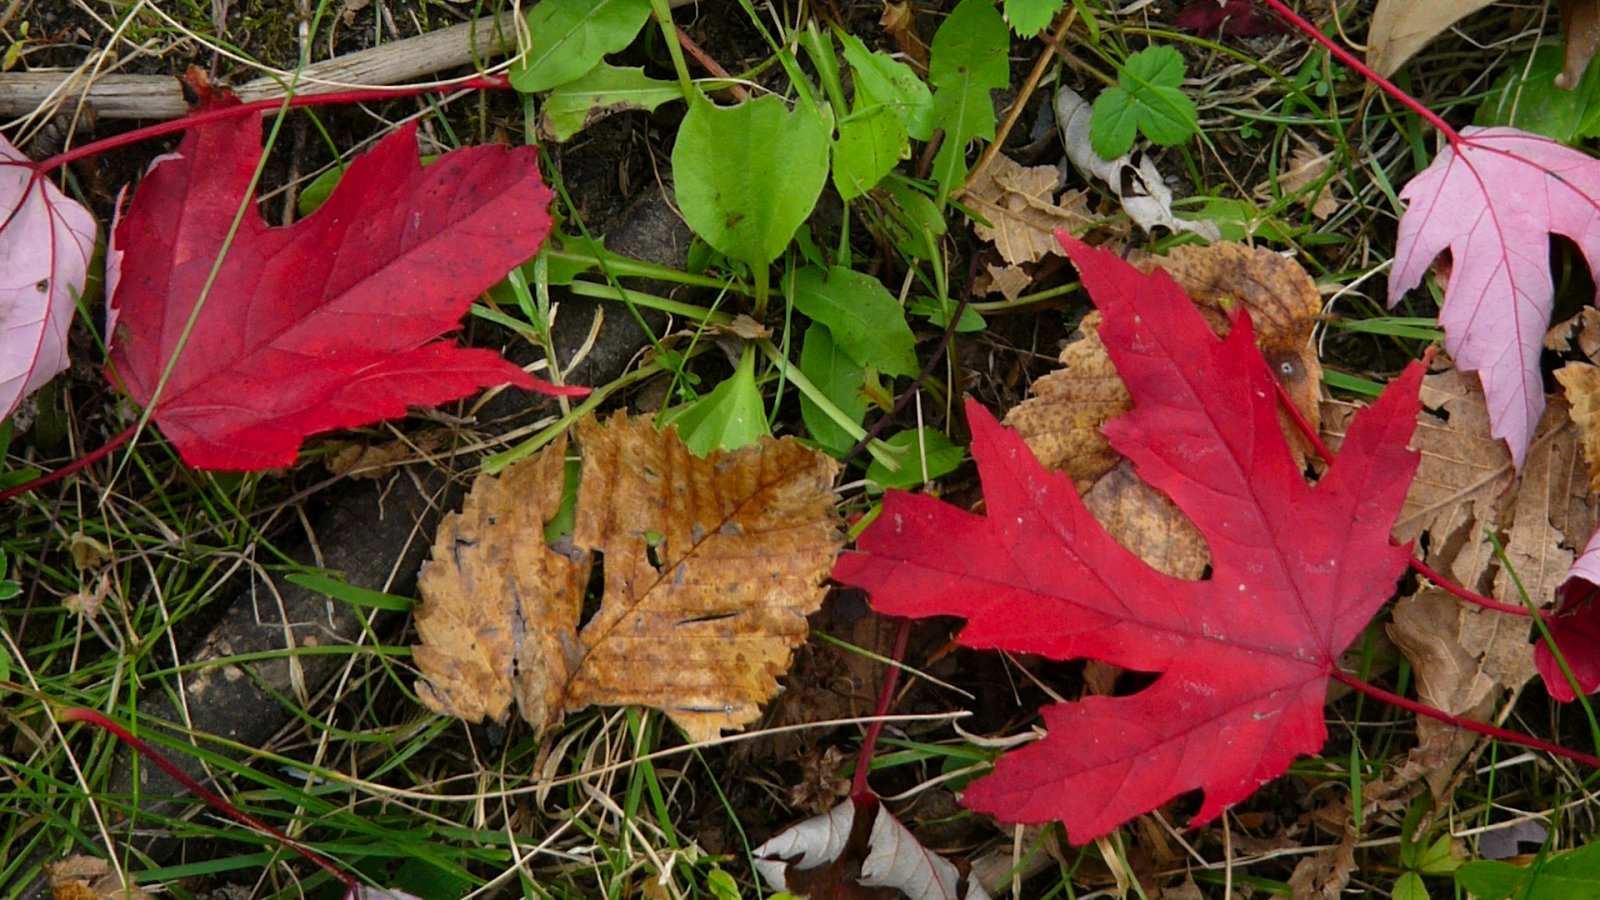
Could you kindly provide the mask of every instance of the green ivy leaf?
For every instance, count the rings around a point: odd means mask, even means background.
[[[936,32],[930,51],[928,81],[934,88],[933,98],[935,123],[945,131],[944,139],[933,165],[932,176],[938,186],[936,202],[941,208],[949,195],[960,187],[967,175],[966,153],[968,143],[977,138],[993,140],[997,123],[990,91],[1009,86],[1009,30],[991,0],[962,0]]]
[[[852,360],[837,347],[827,326],[814,321],[805,330],[799,363],[800,370],[836,407],[858,425],[864,423],[868,406],[862,396],[865,375],[863,367]],[[853,446],[857,440],[804,394],[800,393],[801,417],[813,441],[835,456],[841,456]]]
[[[867,480],[885,488],[911,489],[948,474],[960,465],[966,456],[965,450],[952,442],[942,433],[930,427],[900,432],[887,438],[886,442],[890,447],[904,451],[898,457],[900,468],[892,472],[882,463],[876,460],[871,463],[866,474]]]
[[[915,337],[906,320],[904,312],[892,293],[877,279],[844,267],[822,268],[808,265],[794,272],[791,283],[791,297],[796,309],[813,320],[826,325],[840,350],[862,367],[870,366],[885,374],[908,377],[917,374],[919,368],[915,350]]]
[[[1090,134],[1092,148],[1104,159],[1114,159],[1128,152],[1133,143],[1136,130],[1141,131],[1153,142],[1161,146],[1174,146],[1191,138],[1198,130],[1197,111],[1192,101],[1181,89],[1184,73],[1184,62],[1177,50],[1166,46],[1153,46],[1131,56],[1119,72],[1118,85],[1101,92],[1093,104]]]
[[[1004,18],[1009,22],[1013,31],[1021,37],[1032,38],[1047,28],[1064,6],[1064,0],[1003,0]]]
[[[853,35],[841,32],[837,36],[843,46],[843,55],[851,67],[858,92],[864,88],[868,94],[889,106],[905,127],[906,133],[915,140],[926,141],[931,139],[935,130],[933,97],[930,89],[910,67],[880,52],[869,51],[863,42]]]
[[[508,73],[512,86],[523,94],[543,91],[574,80],[593,69],[607,54],[621,50],[631,44],[649,17],[651,0],[541,0],[526,14],[530,38],[528,51]]]
[[[679,130],[672,156],[676,200],[686,222],[696,234],[724,255],[755,266],[766,266],[782,252],[814,207],[828,178],[831,125],[806,106],[790,112],[782,99],[769,95],[731,107],[718,107],[702,96],[694,97]]]
[[[653,111],[663,103],[684,98],[678,83],[652,79],[645,75],[642,67],[617,67],[601,62],[585,74],[552,90],[543,105],[539,128],[541,135],[557,142],[567,141],[583,129],[612,114],[627,110]]]

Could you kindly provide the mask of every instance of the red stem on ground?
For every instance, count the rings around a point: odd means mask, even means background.
[[[103,446],[79,458],[73,460],[55,471],[19,485],[0,491],[0,502],[58,481],[100,460],[117,448],[128,443],[136,432],[139,426],[135,423],[111,439]]]
[[[347,887],[346,897],[359,896],[360,884],[354,877],[344,872],[329,858],[299,843],[277,828],[235,807],[222,797],[199,783],[178,768],[147,743],[98,711],[80,707],[72,707],[59,712],[58,719],[63,723],[79,722],[93,725],[109,732],[162,769],[194,794],[222,813],[240,823],[270,835],[295,852],[326,870]]]
[[[1570,759],[1594,768],[1600,768],[1600,757],[1579,752],[1517,732],[1453,715],[1370,684],[1335,667],[1330,672],[1331,678],[1380,701],[1447,724],[1506,742]]]
[[[680,46],[703,68],[715,78],[732,81],[732,75],[702,48],[681,28],[674,28]],[[748,91],[740,84],[729,84],[726,89],[734,99],[741,102],[748,98]]]
[[[1453,147],[1464,141],[1460,133],[1429,108],[1368,66],[1347,49],[1334,42],[1311,23],[1294,12],[1281,0],[1262,0],[1266,5],[1308,37],[1324,46],[1334,57],[1416,114],[1440,132]]]
[[[283,108],[298,108],[400,99],[432,93],[445,93],[460,90],[506,89],[510,87],[509,80],[503,76],[479,76],[441,85],[384,89],[366,89],[328,93],[296,95],[287,99],[262,100],[193,114],[89,143],[43,160],[34,167],[40,175],[76,160],[163,135],[238,116]]]
[[[902,663],[907,649],[911,620],[902,617],[898,622],[898,626],[890,656],[891,664],[887,667],[874,715],[874,719],[869,725],[859,752],[850,795],[858,806],[870,799],[875,799],[868,784],[870,765],[883,724],[882,720],[892,704]]]

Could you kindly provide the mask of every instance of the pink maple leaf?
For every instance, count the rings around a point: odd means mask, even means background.
[[[1340,454],[1315,486],[1306,483],[1279,427],[1270,373],[1244,314],[1220,340],[1165,272],[1142,275],[1113,255],[1064,237],[1062,242],[1104,318],[1099,335],[1134,401],[1134,410],[1104,426],[1113,448],[1134,462],[1139,476],[1171,497],[1206,537],[1214,564],[1210,578],[1186,582],[1158,572],[1120,546],[1089,514],[1069,478],[1043,469],[1021,439],[973,401],[966,405],[987,511],[979,516],[923,495],[889,491],[881,514],[835,567],[835,580],[870,591],[873,608],[890,616],[964,616],[963,645],[1068,658],[1091,657],[1160,676],[1147,688],[1128,697],[1092,697],[1045,708],[1046,738],[1002,757],[993,773],[971,784],[962,803],[1010,822],[1062,821],[1073,843],[1084,843],[1192,788],[1206,793],[1195,824],[1210,820],[1325,742],[1324,692],[1340,655],[1391,595],[1409,553],[1388,538],[1419,458],[1406,447],[1417,415],[1421,365],[1413,363],[1354,424]]]
[[[75,310],[75,298],[83,292],[94,248],[97,225],[91,212],[62,194],[55,185],[39,174],[31,161],[0,135],[0,421],[8,417],[26,397],[68,366],[68,332]]]
[[[452,151],[424,169],[419,163],[414,125],[400,129],[353,162],[323,207],[290,227],[268,227],[248,193],[262,151],[260,118],[252,114],[192,127],[175,152],[155,162],[114,231],[108,289],[116,322],[107,374],[141,405],[154,404],[153,419],[188,464],[199,468],[249,470],[290,464],[306,434],[365,424],[462,397],[484,386],[508,383],[549,393],[582,394],[584,389],[553,388],[488,350],[464,349],[437,338],[456,328],[474,297],[536,253],[551,228],[549,191],[538,174],[534,148],[476,147]],[[231,243],[225,240],[243,202],[242,221]],[[229,95],[209,98],[211,108],[238,103]]]
[[[1442,251],[1451,251],[1451,266],[1439,319],[1446,335],[1446,347],[1459,368],[1478,372],[1485,391],[1493,436],[1505,440],[1519,469],[1546,401],[1539,365],[1542,339],[1550,321],[1554,289],[1549,263],[1549,235],[1562,234],[1577,244],[1594,272],[1600,270],[1600,160],[1552,140],[1508,127],[1464,128],[1460,140],[1445,148],[1426,170],[1411,180],[1399,195],[1409,204],[1400,220],[1395,262],[1388,281],[1390,306],[1417,284]]]

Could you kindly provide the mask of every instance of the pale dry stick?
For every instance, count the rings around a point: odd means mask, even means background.
[[[976,183],[990,164],[1020,117],[1028,101],[1048,67],[1054,60],[1053,48],[1061,46],[1061,41],[1077,17],[1077,9],[1074,5],[1064,12],[1060,23],[1053,32],[1046,48],[1040,55],[997,131],[995,139],[985,147],[965,182],[966,187]]]

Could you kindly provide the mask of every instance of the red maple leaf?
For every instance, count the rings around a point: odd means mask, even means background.
[[[1273,13],[1250,0],[1190,0],[1173,19],[1174,26],[1202,34],[1213,34],[1219,31],[1225,35],[1235,37],[1251,37],[1284,33],[1288,31],[1287,25]]]
[[[1047,738],[1001,758],[994,772],[969,786],[962,803],[1010,822],[1062,821],[1073,843],[1084,843],[1190,789],[1206,792],[1194,824],[1210,820],[1325,742],[1324,693],[1337,659],[1392,593],[1409,553],[1388,538],[1419,458],[1406,447],[1417,414],[1421,367],[1414,362],[1355,423],[1338,459],[1314,486],[1304,481],[1278,425],[1272,381],[1246,314],[1238,317],[1227,339],[1217,339],[1187,298],[1163,271],[1144,276],[1113,255],[1063,237],[1063,244],[1105,319],[1099,333],[1134,401],[1134,409],[1103,429],[1117,451],[1133,461],[1141,477],[1171,497],[1206,537],[1214,565],[1210,578],[1187,582],[1157,572],[1122,547],[1088,513],[1068,477],[1044,470],[1021,439],[973,401],[967,406],[987,511],[979,516],[925,496],[890,491],[880,515],[836,566],[834,579],[870,591],[875,610],[892,616],[964,616],[961,644],[1062,658],[1087,657],[1160,676],[1146,689],[1127,697],[1094,697],[1046,708]]]
[[[199,468],[247,470],[292,464],[304,435],[403,415],[408,407],[436,405],[505,382],[550,393],[583,393],[544,384],[489,350],[465,349],[436,338],[456,328],[473,298],[537,252],[552,224],[547,210],[551,197],[534,164],[535,149],[488,146],[455,150],[423,169],[418,159],[414,124],[401,129],[353,162],[321,209],[289,227],[268,227],[248,195],[262,150],[260,117],[248,114],[191,128],[175,152],[156,161],[114,231],[107,283],[114,329],[107,375],[141,405],[154,404],[153,419],[189,465]],[[239,103],[232,95],[211,95],[203,106],[212,109]],[[226,240],[242,202],[245,206],[236,236]]]

